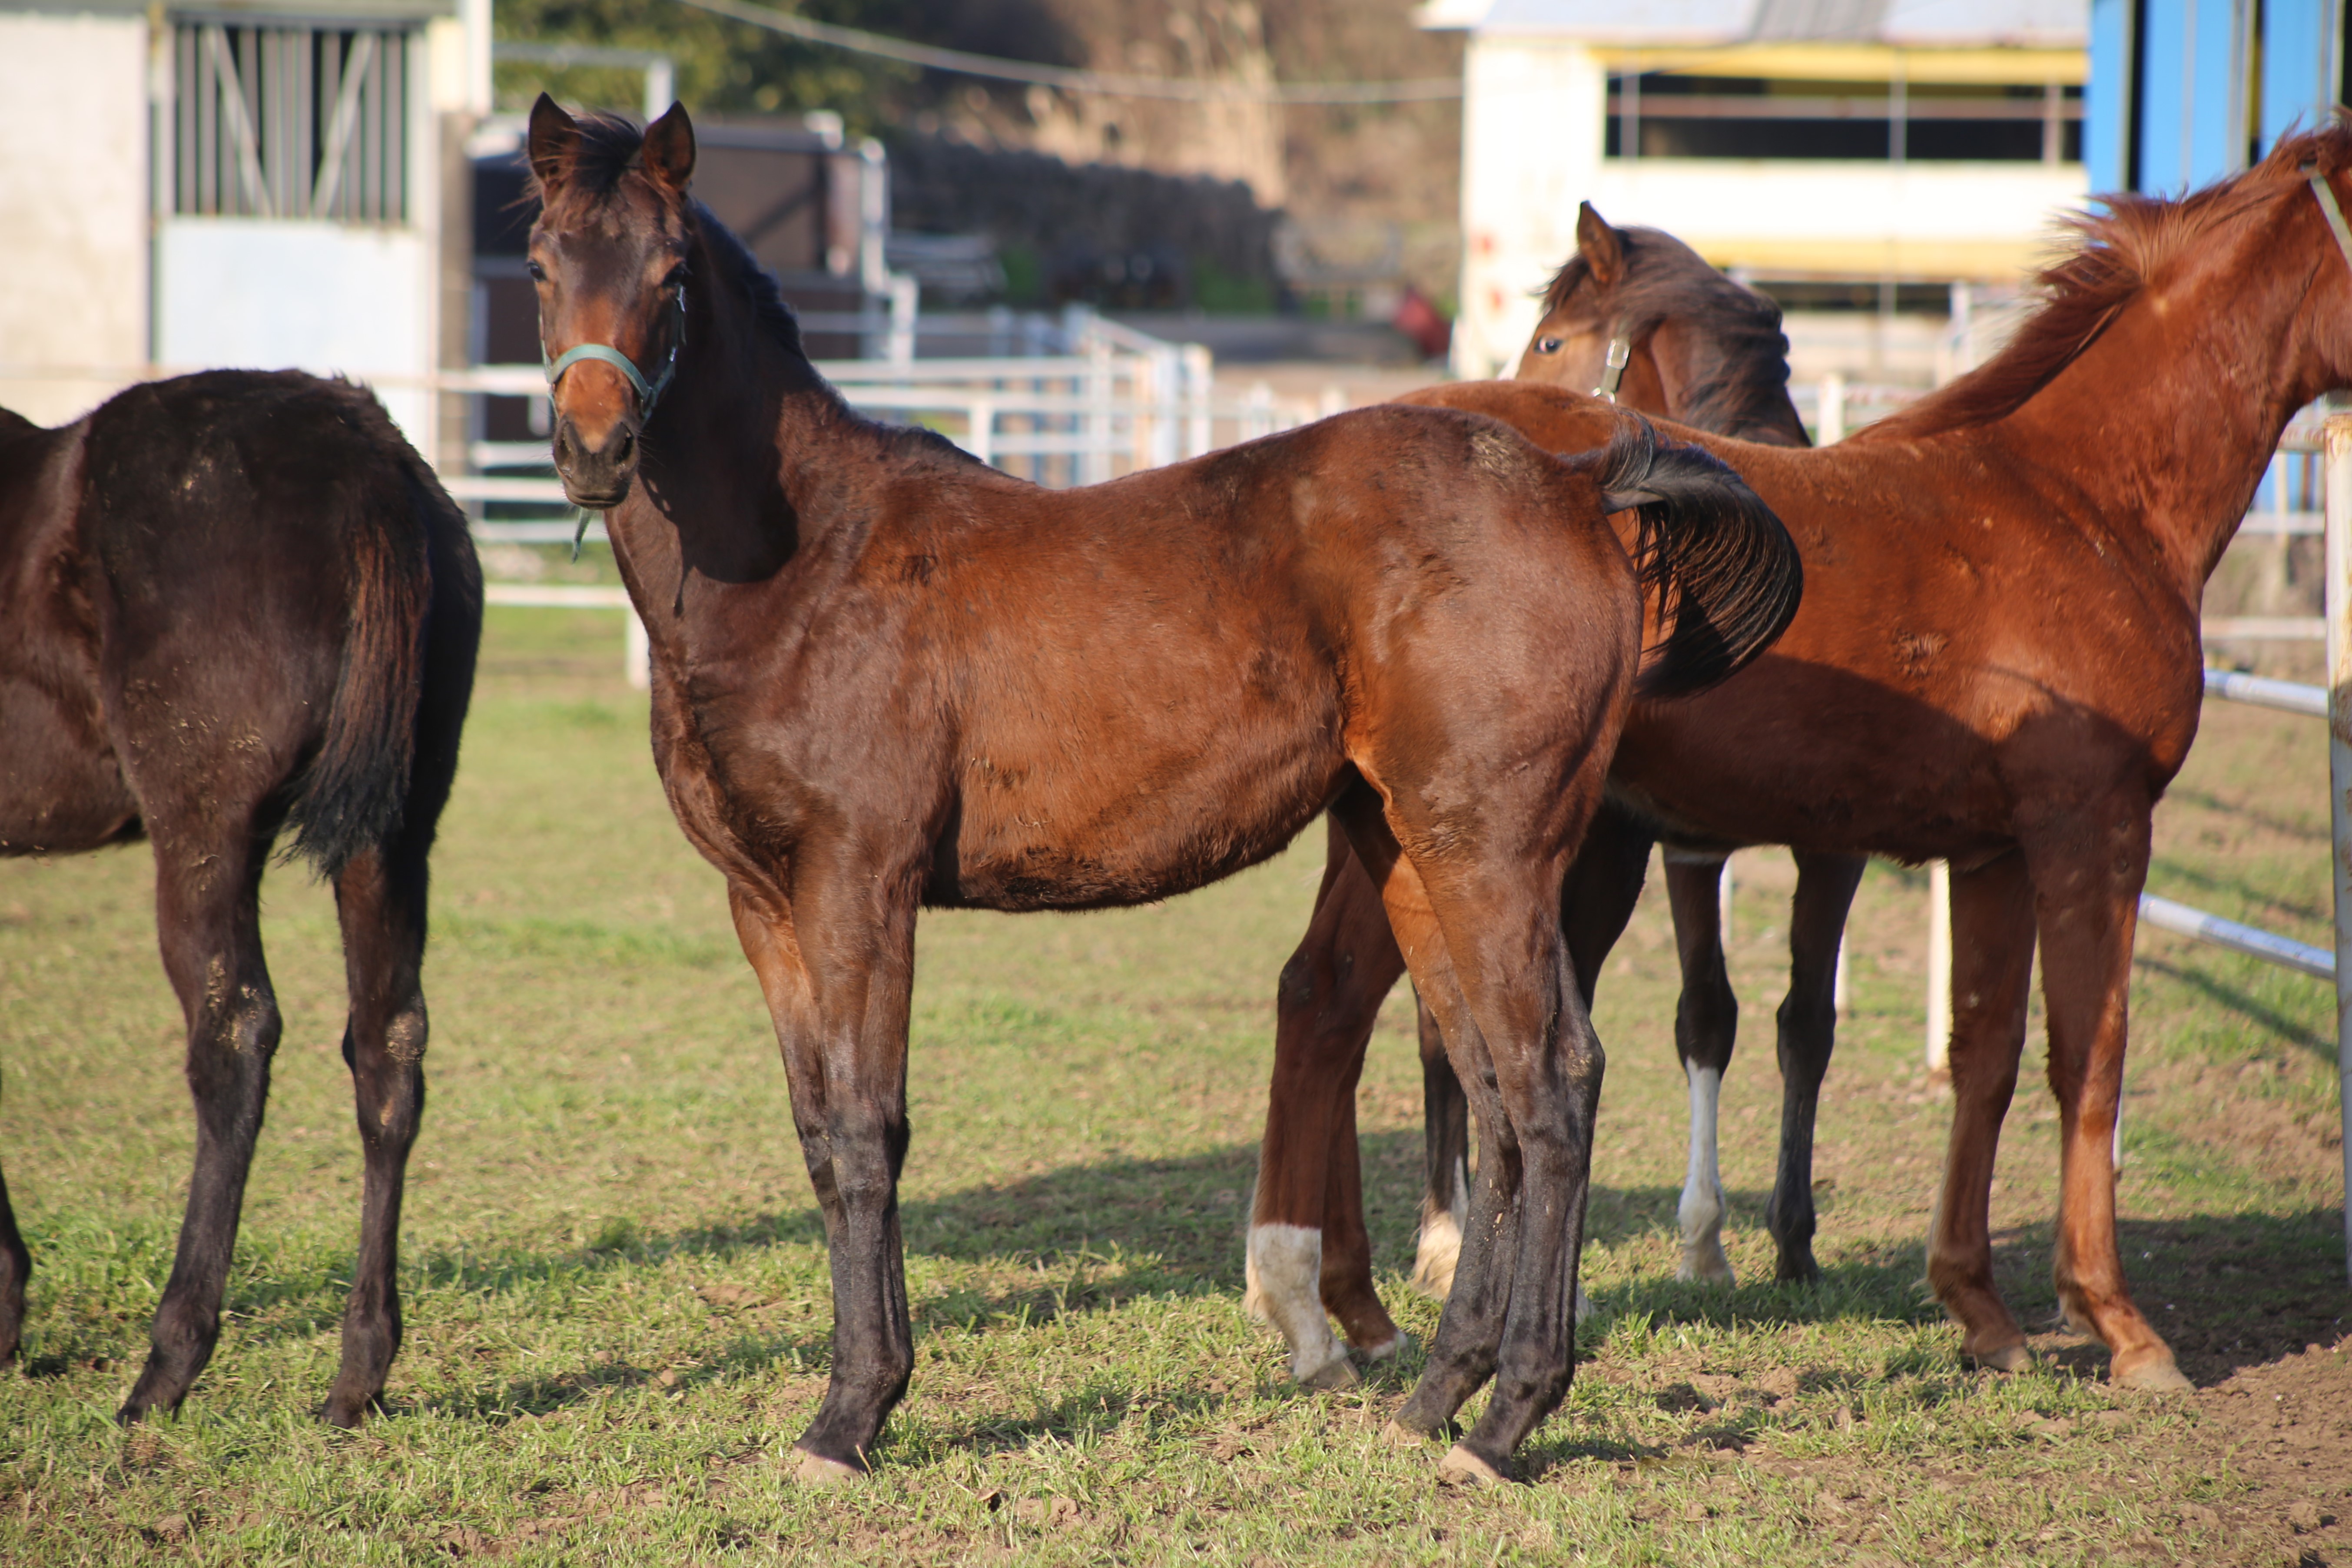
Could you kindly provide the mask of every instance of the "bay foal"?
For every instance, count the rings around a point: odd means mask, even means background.
[[[2352,172],[2352,126],[2284,139],[2259,167],[2178,202],[2119,195],[2080,222],[2081,246],[2043,275],[2047,300],[2001,353],[1931,397],[1830,447],[1808,452],[1694,435],[1736,467],[1790,524],[1806,563],[1805,602],[1782,640],[1740,675],[1684,704],[1637,704],[1610,777],[1610,800],[1640,829],[1589,840],[1564,885],[1563,921],[1574,971],[1589,987],[1638,896],[1649,838],[1723,847],[1759,843],[1952,863],[1954,1119],[1928,1254],[1928,1278],[1977,1362],[2007,1370],[2028,1364],[2025,1336],[1993,1284],[1988,1212],[1994,1156],[2023,1047],[2029,976],[2037,937],[2043,958],[2050,1083],[2060,1110],[2063,1170],[2053,1275],[2066,1320],[2107,1344],[2116,1384],[2156,1390],[2187,1387],[2169,1348],[2132,1301],[2116,1243],[2111,1142],[2126,1042],[2129,965],[2154,805],[2195,738],[2202,691],[2200,600],[2290,416],[2319,395],[2352,385],[2352,260],[2328,223]],[[1337,842],[1309,941],[1286,971],[1263,1185],[1327,1194],[1324,1231],[1361,1235],[1357,1193],[1331,1176],[1355,1158],[1332,1140],[1343,1109],[1312,1102],[1358,1064],[1383,985],[1318,986],[1317,976],[1396,973],[1370,885]],[[1605,404],[1558,388],[1512,382],[1431,388],[1412,401],[1492,413],[1550,448],[1578,449],[1618,417]],[[1358,1247],[1321,1292],[1360,1349],[1391,1340]]]
[[[1570,1384],[1571,1296],[1601,1058],[1559,937],[1556,889],[1598,797],[1642,659],[1643,585],[1607,515],[1642,507],[1641,559],[1673,626],[1645,679],[1660,692],[1706,682],[1738,666],[1784,625],[1799,589],[1787,536],[1720,467],[1616,422],[1590,456],[1557,461],[1489,419],[1446,410],[1381,407],[1092,489],[1050,492],[992,470],[925,432],[880,426],[853,414],[807,362],[791,315],[738,242],[688,196],[695,141],[682,108],[647,128],[571,116],[543,97],[532,110],[529,151],[543,206],[529,244],[555,401],[554,459],[574,500],[605,512],[618,563],[652,640],[654,753],[682,829],[727,878],[736,928],[772,1010],[832,1258],[835,1321],[830,1387],[798,1447],[804,1479],[860,1474],[913,1366],[898,1214],[915,921],[923,905],[1023,910],[1129,904],[1201,886],[1272,854],[1327,806],[1342,824],[1454,1049],[1486,1137],[1481,1194],[1493,1224],[1465,1248],[1465,1278],[1416,1399],[1448,1417],[1489,1374],[1496,1393],[1448,1463],[1465,1475],[1495,1475]]]
[[[1516,379],[1582,390],[1601,385],[1612,342],[1625,345],[1618,402],[1705,431],[1780,447],[1811,445],[1788,390],[1788,345],[1777,304],[1719,272],[1675,237],[1653,228],[1617,229],[1584,203],[1578,219],[1579,247],[1548,288],[1544,313],[1517,366]],[[1735,1047],[1738,1006],[1727,973],[1718,894],[1725,861],[1719,844],[1680,842],[1667,835],[1661,846],[1682,978],[1674,1033],[1689,1095],[1688,1164],[1679,1206],[1680,1279],[1735,1282],[1720,1237],[1727,1209],[1719,1174],[1717,1115],[1721,1086]],[[1780,1172],[1766,1215],[1783,1280],[1815,1277],[1811,1153],[1816,1105],[1835,1041],[1835,971],[1843,928],[1866,857],[1800,847],[1790,932],[1790,983],[1777,1015],[1778,1056],[1784,1084]],[[1422,1007],[1419,1021],[1425,1100],[1425,1189],[1414,1285],[1441,1300],[1450,1289],[1466,1190],[1467,1108],[1432,1015]],[[1605,801],[1587,836],[1588,843],[1649,835],[1643,825]]]
[[[177,1409],[211,1355],[281,1021],[260,942],[257,891],[274,838],[290,824],[293,850],[334,884],[351,1006],[341,1050],[352,1074],[364,1163],[359,1252],[326,1420],[354,1426],[380,1394],[402,1334],[395,1268],[405,1163],[422,1116],[427,1020],[419,974],[426,932],[427,855],[452,782],[480,630],[480,579],[464,518],[367,391],[293,373],[214,372],[131,388],[74,424],[48,430],[0,410],[0,854],[58,854],[148,837],[156,861],[157,922],[165,969],[186,1016],[186,1074],[197,1114],[196,1160],[173,1268],[152,1322],[151,1352],[119,1418]],[[30,1260],[0,1184],[0,1363],[17,1350]]]

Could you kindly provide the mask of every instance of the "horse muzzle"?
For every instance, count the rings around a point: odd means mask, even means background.
[[[640,447],[638,420],[625,416],[611,420],[600,440],[593,443],[577,420],[562,415],[552,439],[552,460],[570,502],[589,510],[605,510],[620,505],[627,497],[637,468]]]

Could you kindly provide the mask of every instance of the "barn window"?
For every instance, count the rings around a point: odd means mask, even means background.
[[[352,224],[405,224],[409,211],[410,33],[406,29],[251,25],[185,20],[174,27],[173,212],[189,215],[330,219]]]

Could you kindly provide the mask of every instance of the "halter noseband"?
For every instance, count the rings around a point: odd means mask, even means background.
[[[673,303],[671,342],[658,377],[650,381],[632,360],[614,347],[600,343],[582,343],[549,363],[542,331],[542,359],[551,398],[565,373],[575,364],[588,360],[607,363],[624,374],[638,399],[641,419],[649,419],[661,396],[674,378],[684,337],[687,314],[686,289],[680,284]],[[577,562],[591,515],[587,508],[580,508],[571,557]]]
[[[548,363],[542,339],[542,358],[549,387],[551,394],[566,372],[576,363],[590,360],[604,363],[619,370],[631,384],[639,401],[641,417],[649,417],[663,393],[674,379],[677,359],[683,342],[687,311],[686,290],[681,284],[675,295],[670,348],[657,378],[649,380],[634,362],[616,349],[600,342],[577,345]]]
[[[1630,360],[1631,342],[1625,322],[1614,323],[1614,331],[1606,350],[1602,377],[1592,395],[1612,405],[1616,403],[1623,373]]]

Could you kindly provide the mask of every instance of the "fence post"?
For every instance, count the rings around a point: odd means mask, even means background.
[[[887,358],[894,364],[905,365],[912,363],[916,353],[916,339],[919,304],[919,283],[914,276],[904,274],[891,274],[888,279],[888,327],[887,343]]]
[[[1185,457],[1203,456],[1213,449],[1213,363],[1211,351],[1202,344],[1184,344],[1181,352],[1188,404],[1188,426]]]
[[[1816,446],[1828,446],[1843,439],[1846,432],[1845,409],[1845,383],[1842,374],[1833,373],[1823,377],[1819,386],[1816,418]]]
[[[964,449],[982,463],[993,465],[993,447],[995,416],[995,403],[991,397],[972,397],[967,407],[967,435]]]
[[[2340,1118],[2345,1135],[2342,1150],[2347,1182],[2346,1232],[2347,1277],[2352,1279],[2352,415],[2331,414],[2325,422],[2325,605],[2329,685],[2330,768]]]
[[[1948,1050],[1951,1024],[1952,952],[1949,917],[1949,868],[1947,861],[1938,860],[1929,863],[1929,901],[1926,1044],[1926,1063],[1931,1078],[1940,1081],[1949,1078]]]

